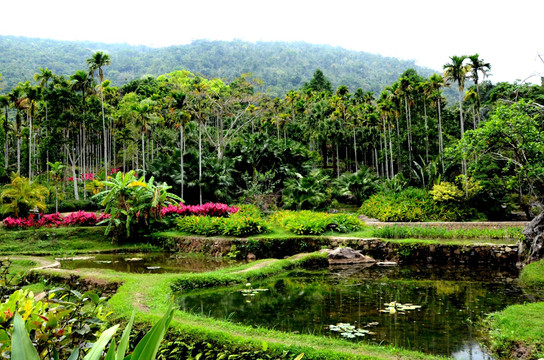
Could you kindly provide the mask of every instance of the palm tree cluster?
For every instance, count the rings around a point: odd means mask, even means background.
[[[0,97],[3,109],[4,155],[4,175],[12,171],[31,180],[51,174],[50,164],[63,164],[61,179],[71,178],[74,199],[86,198],[97,175],[104,178],[114,170],[135,170],[145,176],[151,175],[176,187],[182,198],[195,202],[206,200],[227,200],[241,196],[259,181],[270,184],[266,191],[276,193],[282,190],[286,180],[309,174],[317,168],[329,171],[331,178],[339,178],[343,172],[356,172],[363,168],[372,168],[377,176],[389,179],[400,173],[413,182],[418,182],[417,170],[435,164],[440,173],[459,170],[445,163],[445,147],[464,134],[464,88],[467,77],[474,82],[474,95],[467,94],[465,102],[471,102],[476,126],[482,121],[480,87],[491,66],[477,56],[452,56],[443,73],[422,79],[413,68],[405,71],[398,80],[377,95],[358,89],[352,93],[345,85],[333,90],[322,72],[317,70],[313,79],[300,89],[291,91],[276,99],[254,91],[257,80],[246,74],[228,83],[218,78],[208,79],[182,70],[155,77],[148,76],[117,88],[105,78],[105,68],[112,63],[108,54],[97,52],[87,60],[87,68],[68,77],[55,75],[48,68],[41,68],[34,79],[37,83],[25,82]],[[447,106],[442,88],[456,82],[459,90],[459,114]],[[466,173],[465,159],[459,172]],[[458,115],[460,132],[454,125]]]

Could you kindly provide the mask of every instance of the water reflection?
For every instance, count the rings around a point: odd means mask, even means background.
[[[121,272],[138,273],[173,273],[196,272],[205,272],[236,265],[242,262],[212,257],[194,256],[196,257],[176,255],[164,253],[132,253],[130,254],[99,254],[81,259],[76,258],[68,259],[60,259],[62,269],[68,269],[93,268],[105,269],[109,269]]]
[[[328,336],[340,336],[328,330],[328,326],[340,323],[349,323],[365,330],[367,325],[378,321],[379,325],[368,328],[374,334],[367,334],[364,341],[382,344],[389,344],[435,354],[449,355],[461,359],[488,359],[477,343],[478,336],[474,324],[485,314],[502,309],[508,305],[534,300],[516,285],[516,270],[494,269],[403,267],[390,268],[345,266],[332,268],[325,272],[294,272],[284,277],[256,283],[250,286],[269,290],[248,298],[241,295],[240,288],[225,288],[217,290],[183,294],[178,297],[179,307],[183,310],[241,323],[272,328],[279,330]],[[403,312],[387,313],[380,312],[391,301],[421,305],[421,309]]]

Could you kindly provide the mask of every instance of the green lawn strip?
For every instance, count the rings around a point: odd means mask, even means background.
[[[519,305],[510,306],[499,312],[491,314],[488,318],[485,323],[489,330],[489,346],[491,350],[502,358],[518,358],[525,354],[522,358],[533,359],[544,357],[544,302]]]
[[[544,293],[544,260],[540,260],[540,261],[532,263],[526,266],[522,271],[520,275],[520,281],[521,285],[534,290]]]
[[[112,243],[111,240],[104,235],[105,227],[61,227],[57,228],[45,228],[25,230],[12,230],[0,229],[0,256],[15,254],[20,255],[55,255],[64,256],[68,254],[73,254],[106,251],[146,251],[157,250],[157,246],[151,246],[147,244],[129,244],[120,246]]]
[[[292,354],[304,352],[306,359],[440,359],[438,357],[388,346],[381,346],[350,342],[346,340],[309,335],[300,335],[236,324],[177,311],[170,332],[180,332],[184,336],[193,340],[210,341],[232,348],[260,348],[267,342],[269,351],[275,354],[280,354],[284,351],[288,351]],[[272,262],[264,260],[260,264],[269,264],[260,268],[254,263],[248,264],[232,269],[223,269],[209,273],[199,274],[183,274],[141,275],[129,274],[123,275],[125,281],[108,303],[108,308],[118,317],[128,318],[134,308],[139,309],[137,316],[139,321],[151,324],[160,318],[171,300],[173,284],[188,284],[191,279],[200,286],[224,283],[229,281],[240,283],[276,274],[299,263],[309,261],[305,258],[295,259],[291,258]],[[245,269],[249,271],[239,272]]]
[[[481,246],[490,245],[514,245],[517,243],[515,241],[513,242],[500,239],[419,239],[409,238],[407,239],[383,239],[381,240],[387,243],[394,243],[402,245],[413,245],[417,246],[436,245],[457,245],[455,246],[464,245],[470,246],[473,245]]]
[[[526,358],[540,358],[544,357],[544,302],[537,302],[510,306],[499,312],[491,314],[485,322],[485,326],[488,330],[490,347],[493,352],[505,358],[515,358],[519,357],[523,354],[531,354]],[[536,294],[542,298],[544,294],[544,260],[527,265],[522,271],[520,275],[520,285],[527,288],[528,291]]]

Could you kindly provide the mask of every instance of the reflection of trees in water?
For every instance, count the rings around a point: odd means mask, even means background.
[[[330,275],[314,274],[303,277],[293,276],[251,284],[256,288],[266,288],[270,291],[257,294],[247,302],[235,288],[190,293],[180,299],[180,305],[182,309],[246,324],[273,328],[279,330],[335,336],[326,329],[327,324],[350,323],[360,327],[372,322],[381,323],[370,330],[376,335],[367,335],[366,341],[411,348],[427,352],[450,355],[475,340],[472,325],[483,314],[499,310],[511,304],[527,301],[519,289],[511,285],[486,282],[425,280],[391,280],[399,277],[414,278],[414,273],[406,269],[375,269],[378,280],[369,280],[371,273],[365,270],[363,275],[351,272],[350,277],[342,277],[341,269],[333,269]],[[396,314],[380,313],[387,303],[392,301],[422,305],[421,309]],[[434,277],[429,273],[425,276],[416,273],[416,277],[424,278]],[[448,269],[448,278],[454,273]],[[467,278],[463,272],[461,278]]]

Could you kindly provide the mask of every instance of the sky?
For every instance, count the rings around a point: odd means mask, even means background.
[[[514,81],[540,83],[540,76],[544,76],[544,51],[544,27],[541,19],[544,14],[544,0],[452,0],[448,1],[438,0],[277,0],[271,1],[249,0],[130,0],[26,0],[22,2],[2,1],[0,8],[0,34],[61,40],[85,40],[112,43],[124,43],[157,47],[186,44],[199,39],[217,40],[272,41],[303,41],[316,44],[325,44],[407,60],[415,60],[416,64],[440,71],[452,55],[470,55],[478,53],[482,59],[491,64],[491,82]]]

